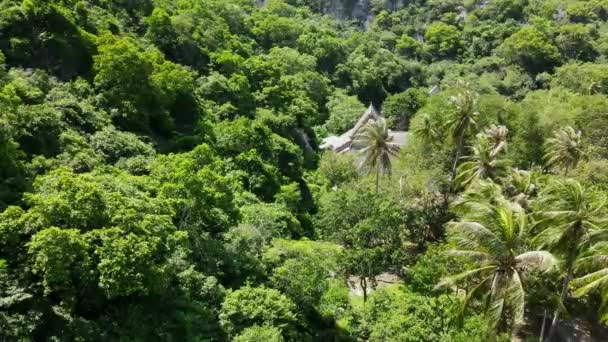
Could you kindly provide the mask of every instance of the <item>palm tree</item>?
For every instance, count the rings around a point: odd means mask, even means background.
[[[439,130],[437,129],[437,125],[431,118],[428,114],[423,114],[421,118],[421,122],[419,126],[414,128],[413,133],[422,139],[422,141],[429,145],[437,145],[441,140]]]
[[[489,139],[492,142],[494,154],[497,154],[502,151],[507,151],[507,140],[508,130],[504,125],[498,126],[493,124],[485,130],[485,134]]]
[[[555,181],[542,191],[535,205],[538,209],[536,213],[538,220],[535,225],[535,229],[539,231],[532,241],[542,248],[547,248],[562,257],[566,272],[563,282],[559,301],[563,303],[568,293],[568,287],[573,274],[573,268],[579,256],[589,248],[593,236],[599,234],[606,226],[605,213],[606,205],[605,198],[598,193],[581,185],[578,181],[569,179]],[[549,340],[554,332],[556,323],[560,312],[556,310],[553,317],[552,325],[548,336]]]
[[[452,202],[452,206],[451,210],[455,212],[456,214],[469,217],[472,213],[485,211],[488,203],[496,203],[503,198],[503,188],[498,184],[490,180],[481,180],[481,179],[474,182]]]
[[[497,174],[506,167],[507,161],[499,159],[499,153],[506,147],[506,142],[501,142],[497,143],[491,140],[489,136],[482,134],[478,134],[476,143],[471,149],[473,153],[468,157],[464,157],[467,161],[461,164],[457,170],[457,175],[454,182],[460,186],[465,186],[476,180],[492,179],[496,178]]]
[[[468,84],[462,81],[458,81],[457,86],[461,89],[458,93],[450,98],[450,102],[455,106],[456,110],[448,117],[447,125],[456,143],[452,171],[452,180],[455,178],[457,165],[460,158],[463,152],[466,134],[472,129],[477,126],[476,118],[480,115],[475,109],[477,102],[478,94],[471,90]]]
[[[529,171],[516,169],[511,169],[507,178],[503,182],[505,185],[506,194],[511,200],[521,205],[524,209],[529,210],[531,202],[537,193],[537,172],[533,170]]]
[[[585,153],[581,147],[581,131],[576,131],[573,127],[568,126],[554,132],[554,137],[547,140],[546,152],[544,156],[546,166],[549,167],[557,166],[564,169],[564,175],[567,176],[569,171],[577,166],[580,160],[584,159],[586,157]]]
[[[576,298],[586,295],[595,290],[601,290],[602,304],[600,307],[600,311],[604,317],[608,314],[608,241],[601,241],[591,247],[585,255],[576,262],[576,271],[585,271],[590,272],[583,276],[572,280],[572,285],[575,290],[573,294]],[[604,318],[603,321],[607,320]]]
[[[399,146],[392,142],[394,138],[389,135],[387,123],[383,117],[376,120],[370,120],[355,136],[353,140],[353,146],[364,146],[362,152],[365,156],[360,168],[367,170],[368,173],[376,171],[376,180],[375,185],[377,194],[379,190],[379,177],[380,173],[384,173],[390,176],[392,167],[390,157],[396,155],[399,150]]]
[[[448,223],[448,228],[452,241],[456,244],[457,248],[447,252],[451,255],[468,257],[472,261],[471,268],[459,274],[444,278],[436,287],[453,286],[462,280],[472,280],[474,285],[468,292],[464,303],[465,307],[477,293],[483,292],[485,297],[484,304],[486,312],[492,323],[492,327],[495,328],[508,307],[513,316],[515,327],[523,321],[525,303],[524,276],[527,271],[534,269],[546,271],[552,268],[556,262],[552,254],[546,251],[527,251],[525,240],[528,230],[528,218],[525,212],[518,204],[510,202],[503,198],[498,198],[494,204],[481,202],[465,207],[472,209],[467,211],[459,221]]]

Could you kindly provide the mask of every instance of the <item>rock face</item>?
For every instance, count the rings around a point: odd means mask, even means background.
[[[369,21],[372,16],[373,18],[372,7],[372,3],[382,3],[382,0],[301,0],[299,1],[287,1],[294,3],[304,3],[311,7],[314,11],[331,15],[342,20],[355,20],[363,23]],[[389,10],[394,10],[401,7],[412,0],[384,0],[384,7]]]
[[[322,4],[323,8],[320,10],[325,14],[331,14],[339,19],[348,20],[355,20],[363,22],[368,21],[371,16],[373,16],[372,9],[372,3],[382,4],[382,0],[321,0],[317,2]],[[400,8],[412,0],[384,0],[383,4],[385,9],[394,10]]]
[[[321,11],[325,14],[330,14],[340,19],[347,20],[367,21],[368,16],[371,15],[370,0],[327,0],[323,1],[325,6]]]

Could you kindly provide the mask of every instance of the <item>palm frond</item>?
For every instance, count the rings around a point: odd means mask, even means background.
[[[605,268],[589,274],[579,278],[574,279],[570,284],[577,289],[573,292],[575,297],[579,297],[583,296],[596,289],[601,287],[605,287],[608,283],[608,268]]]
[[[530,251],[517,255],[515,258],[521,267],[527,268],[531,268],[536,269],[540,271],[549,271],[557,265],[558,261],[550,252],[546,251]]]
[[[505,301],[504,297],[499,297],[495,298],[491,298],[490,303],[486,311],[486,315],[488,318],[492,326],[495,327],[499,322],[503,312]]]
[[[455,285],[458,282],[462,280],[487,271],[495,270],[497,267],[493,265],[489,265],[491,266],[486,266],[477,268],[470,270],[451,276],[442,278],[442,280],[436,285],[434,289],[440,289],[446,287]]]
[[[460,221],[458,222],[449,222],[447,226],[449,233],[454,234],[476,240],[481,243],[496,239],[495,233],[480,223],[478,222]]]
[[[446,255],[460,257],[468,257],[474,259],[478,261],[485,260],[490,260],[492,259],[492,255],[488,253],[478,251],[470,250],[457,250],[453,249],[451,250],[447,250],[445,253]]]
[[[513,272],[510,280],[510,284],[506,292],[506,295],[508,299],[508,303],[512,310],[514,319],[516,324],[521,324],[524,318],[525,304],[525,294],[520,276],[518,272]]]
[[[470,301],[475,295],[478,291],[484,287],[489,280],[493,279],[493,275],[484,278],[476,285],[470,290],[468,291],[466,296],[462,303],[459,314],[462,315],[462,314],[468,305]]]

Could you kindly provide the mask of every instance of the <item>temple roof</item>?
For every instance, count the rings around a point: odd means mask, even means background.
[[[322,141],[320,148],[326,150],[330,148],[336,152],[342,153],[351,151],[352,141],[362,127],[371,119],[375,120],[381,117],[380,113],[375,108],[371,103],[370,105],[357,121],[353,128],[338,136],[335,135],[326,137]],[[401,147],[406,144],[408,135],[410,133],[403,131],[389,131],[389,136],[393,136],[393,142]]]

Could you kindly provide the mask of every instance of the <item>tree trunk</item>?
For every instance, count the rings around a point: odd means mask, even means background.
[[[379,193],[379,184],[380,168],[380,164],[378,164],[376,172],[375,188],[375,192],[378,193]]]
[[[544,310],[542,325],[541,326],[541,330],[540,335],[539,342],[543,342],[544,338],[545,330],[546,326],[547,314],[547,309]]]
[[[453,187],[453,183],[456,177],[456,172],[458,164],[458,162],[461,156],[463,147],[464,140],[464,136],[465,132],[464,131],[459,135],[458,139],[455,153],[451,172],[450,183],[450,189],[451,191]]]
[[[367,282],[366,277],[362,276],[360,279],[360,284],[363,291],[363,295],[364,303],[366,303],[367,299]]]
[[[570,262],[568,266],[567,273],[565,278],[560,296],[561,304],[565,301],[568,290],[569,283],[572,276],[573,268],[573,262]],[[553,317],[550,329],[546,340],[551,340],[555,332],[556,324],[559,317],[559,306],[555,311]]]

